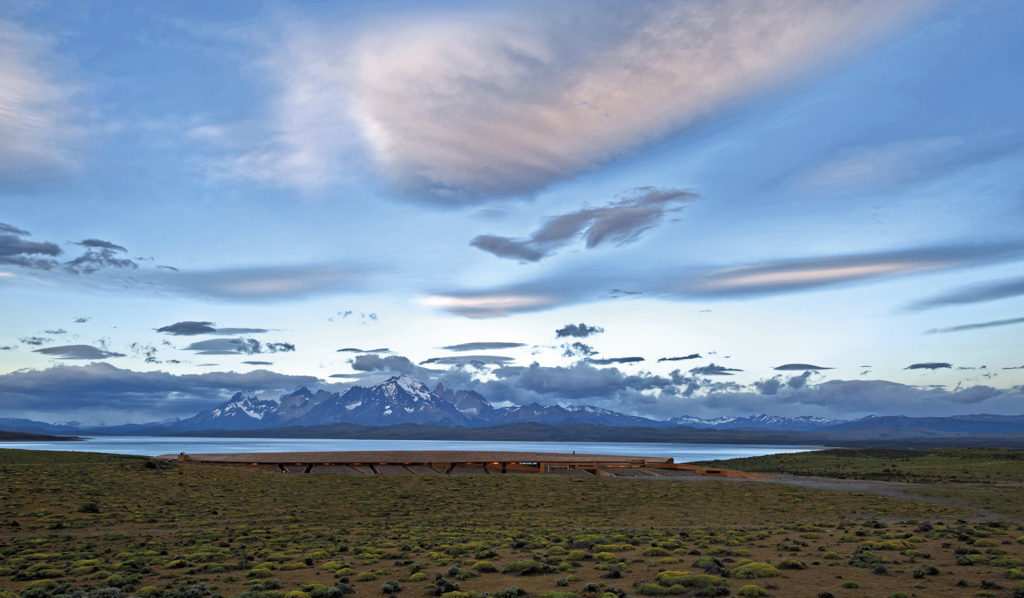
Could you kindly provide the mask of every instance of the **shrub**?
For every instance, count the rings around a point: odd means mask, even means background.
[[[753,584],[749,584],[742,587],[737,591],[737,595],[746,598],[754,598],[768,596],[767,592],[758,586]]]
[[[581,598],[576,594],[571,592],[557,591],[549,591],[539,595],[539,598]]]
[[[269,569],[263,568],[253,568],[248,571],[247,577],[256,578],[268,578],[273,576],[273,572]]]
[[[1010,579],[1024,579],[1024,572],[1020,569],[1009,569],[1006,573],[1006,577]]]
[[[373,572],[365,571],[357,574],[354,578],[355,581],[360,582],[372,581],[376,580],[376,576]]]
[[[784,561],[778,565],[778,569],[782,569],[799,570],[806,569],[806,565],[802,562],[798,560],[794,559],[789,559]]]
[[[402,587],[398,582],[394,581],[389,581],[384,583],[381,590],[383,594],[387,595],[391,595],[402,591]]]
[[[310,594],[307,593],[300,590],[292,590],[284,593],[284,598],[311,598]]]
[[[663,548],[659,547],[652,547],[643,551],[643,555],[649,557],[658,557],[669,556],[673,553]]]
[[[100,509],[98,504],[93,502],[82,503],[78,509],[78,512],[83,513],[99,513]]]
[[[556,568],[548,564],[533,560],[516,560],[508,563],[502,568],[502,573],[524,575],[535,575],[555,572]]]
[[[759,562],[752,562],[741,565],[730,570],[729,576],[738,579],[750,579],[779,576],[779,572],[777,568],[767,563]]]
[[[566,556],[566,560],[575,561],[585,560],[589,558],[589,553],[584,550],[580,550],[576,549],[568,552]]]
[[[408,581],[415,582],[424,581],[428,579],[428,577],[425,572],[420,571],[412,574],[408,577]]]
[[[461,591],[454,591],[447,592],[441,595],[441,598],[474,598],[475,594],[471,592]]]
[[[667,594],[667,589],[658,584],[650,583],[641,583],[636,588],[636,592],[641,595],[652,596]]]
[[[475,562],[472,566],[473,570],[481,573],[485,573],[496,572],[497,568],[493,564],[492,562],[484,560]]]
[[[858,549],[850,558],[848,562],[851,566],[866,568],[870,568],[882,564],[886,564],[891,562],[890,560],[869,550],[864,550]]]

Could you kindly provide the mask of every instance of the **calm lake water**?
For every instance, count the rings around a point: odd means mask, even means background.
[[[418,451],[435,450],[528,451],[532,452],[581,453],[662,457],[672,457],[676,463],[715,459],[724,459],[815,450],[822,447],[802,446],[707,444],[568,442],[462,441],[417,440],[302,439],[272,438],[216,438],[147,436],[95,436],[83,441],[67,442],[0,442],[0,448],[11,448],[65,451],[82,451],[153,456],[165,454],[200,453],[401,450]]]

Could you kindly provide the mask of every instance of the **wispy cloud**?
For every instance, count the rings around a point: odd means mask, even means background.
[[[93,360],[104,359],[114,357],[124,357],[124,354],[109,351],[89,345],[64,345],[60,346],[47,347],[34,350],[34,352],[55,357],[64,360]]]
[[[29,232],[5,223],[0,223],[0,265],[10,265],[33,269],[48,270],[57,266],[58,262],[54,258],[63,252],[56,243],[28,241],[26,237],[31,236]]]
[[[645,361],[644,357],[636,356],[630,356],[628,357],[600,358],[587,358],[585,362],[595,365],[629,364],[633,363],[637,363]]]
[[[399,185],[416,193],[453,200],[529,193],[643,145],[754,92],[776,85],[893,23],[909,6],[871,1],[839,3],[803,1],[726,2],[633,3],[628,6],[583,4],[535,5],[511,14],[491,10],[430,15],[402,25],[378,28],[355,43],[350,62],[339,63],[335,70],[350,69],[350,93],[333,101],[352,108],[357,123],[379,164]],[[328,78],[324,87],[311,90],[327,99],[338,85]]]
[[[45,36],[31,32],[8,20],[0,19],[0,125],[0,190],[29,190],[63,177],[74,167],[72,146],[82,130],[73,123],[71,102],[75,86],[61,80],[57,72],[52,40]]]
[[[205,321],[183,321],[157,328],[156,331],[167,334],[179,336],[189,336],[211,334],[256,334],[269,332],[269,329],[259,328],[219,328],[215,327],[213,322]]]
[[[658,359],[659,363],[663,362],[680,361],[684,360],[701,359],[702,357],[699,353],[695,353],[684,356],[662,357]]]
[[[420,362],[420,365],[426,365],[430,364],[439,365],[464,365],[468,364],[475,365],[485,365],[489,364],[500,365],[505,365],[514,362],[514,358],[496,355],[474,354],[462,355],[430,358]]]
[[[238,301],[271,301],[304,297],[355,290],[365,291],[374,280],[372,275],[360,269],[338,265],[310,264],[298,264],[290,266],[277,266],[195,271],[170,272],[166,271],[151,272],[139,278],[168,291]]]
[[[953,366],[947,362],[924,362],[922,363],[914,363],[903,369],[909,370],[924,369],[930,370],[941,369],[949,369]]]
[[[802,363],[792,363],[788,364],[785,364],[772,368],[777,371],[811,371],[828,370],[834,368]]]
[[[939,328],[928,330],[925,334],[949,333],[962,331],[1020,324],[1024,323],[1024,317],[1016,318],[966,324],[943,328]]]
[[[1024,294],[1024,278],[1017,278],[991,283],[972,286],[958,290],[940,294],[911,304],[908,308],[912,310],[923,310],[940,307],[970,304],[1016,297]]]
[[[472,342],[446,346],[440,348],[446,350],[459,352],[464,351],[491,350],[506,349],[526,346],[524,343],[514,342],[502,342]]]
[[[690,373],[703,376],[732,376],[734,372],[742,372],[743,369],[731,368],[712,363],[706,366],[696,367],[690,370]]]
[[[255,339],[242,337],[240,338],[223,338],[211,339],[195,342],[187,346],[185,350],[194,351],[200,355],[248,355],[264,353],[291,352],[295,350],[295,346],[291,343],[279,342],[262,343]]]
[[[1024,254],[1024,248],[1015,244],[935,247],[878,253],[782,261],[719,270],[678,281],[667,290],[695,296],[712,295],[727,296],[755,295],[795,291],[870,279],[959,267],[972,266],[1018,259]],[[1024,292],[1024,283],[1020,283],[1020,292]]]
[[[694,199],[697,195],[683,190],[642,187],[632,191],[633,195],[599,208],[586,208],[551,218],[528,238],[520,239],[491,235],[480,235],[471,240],[470,245],[499,257],[514,259],[525,262],[535,262],[549,256],[557,249],[580,237],[584,239],[587,248],[593,248],[606,242],[614,242],[621,245],[635,241],[646,231],[661,221],[667,212],[677,208],[677,204]]]

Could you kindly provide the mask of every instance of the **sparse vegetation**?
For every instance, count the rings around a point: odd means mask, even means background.
[[[188,465],[146,467],[146,459],[105,455],[0,450],[0,598],[341,598],[347,594],[484,598],[626,598],[630,596],[813,596],[855,588],[869,595],[957,595],[966,589],[1009,595],[1024,565],[1024,528],[1016,521],[978,521],[971,510],[860,493],[826,491],[780,485],[703,480],[697,483],[635,480],[571,479],[553,476],[287,476],[255,469]]]

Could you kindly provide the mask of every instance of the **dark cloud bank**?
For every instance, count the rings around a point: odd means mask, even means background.
[[[688,372],[676,370],[665,376],[647,372],[627,373],[615,367],[600,367],[584,362],[564,367],[498,365],[486,381],[475,380],[472,368],[457,364],[445,370],[433,370],[417,365],[403,356],[364,354],[351,359],[354,374],[336,374],[332,379],[370,385],[391,374],[406,373],[431,384],[442,382],[446,387],[475,390],[496,404],[561,403],[585,403],[626,413],[658,418],[691,415],[702,417],[764,413],[779,415],[812,415],[842,418],[858,417],[870,414],[887,415],[933,416],[978,413],[1018,414],[1024,401],[1024,390],[1020,387],[1002,390],[980,385],[958,389],[924,388],[877,380],[833,380],[811,385],[811,371],[788,377],[779,376],[745,387],[728,380],[715,380],[730,368],[695,368]],[[113,423],[152,421],[169,417],[188,417],[200,410],[211,408],[237,391],[283,393],[302,385],[314,388],[325,385],[314,377],[281,375],[265,370],[179,375],[162,372],[135,372],[99,362],[81,366],[59,365],[43,370],[22,370],[0,376],[0,412],[14,416],[56,421],[101,419]]]

